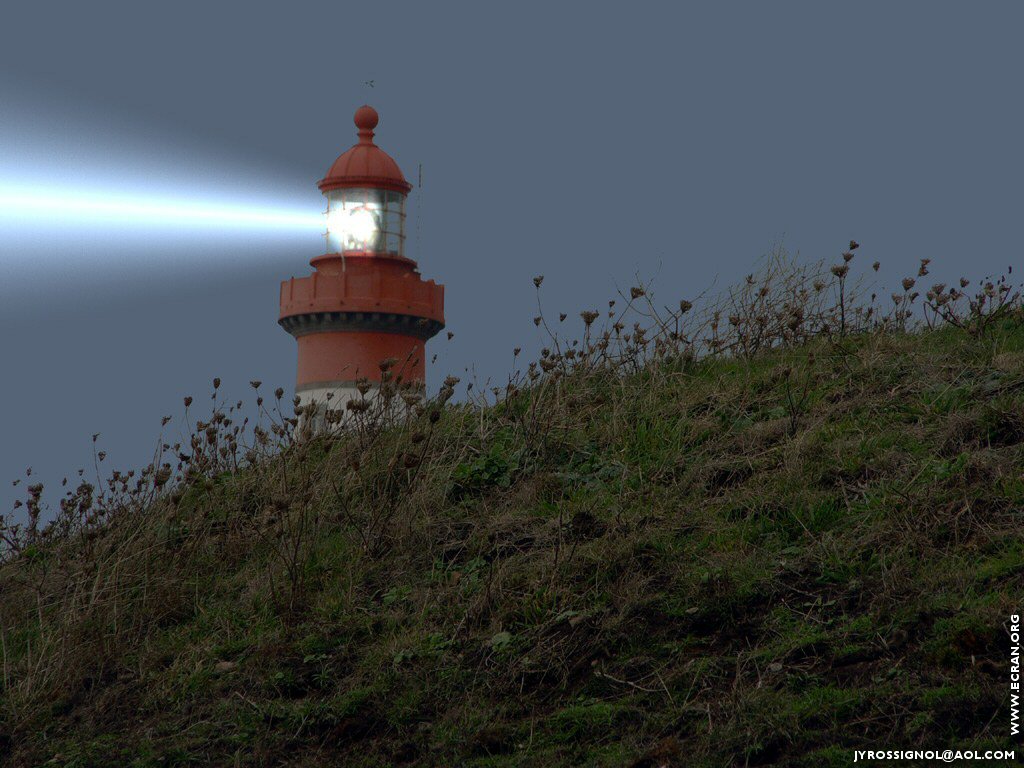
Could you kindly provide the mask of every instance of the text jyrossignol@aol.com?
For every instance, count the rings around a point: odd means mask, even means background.
[[[932,760],[946,762],[952,762],[964,760],[999,761],[1003,760],[1010,761],[1015,761],[1015,750],[987,750],[983,751],[946,749],[942,750],[909,750],[854,750],[854,762],[867,761],[897,761],[904,760],[909,761]]]

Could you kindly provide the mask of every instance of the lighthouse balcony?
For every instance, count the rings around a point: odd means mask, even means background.
[[[353,315],[392,315],[426,319],[431,326],[443,327],[444,287],[432,281],[424,281],[411,269],[382,269],[377,264],[375,269],[350,269],[339,273],[327,274],[318,271],[307,277],[290,279],[281,284],[280,303],[280,316],[282,323],[287,317],[323,313]]]

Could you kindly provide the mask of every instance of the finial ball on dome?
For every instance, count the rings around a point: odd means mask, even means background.
[[[364,105],[355,112],[354,118],[354,122],[357,128],[362,131],[371,131],[377,126],[379,119],[378,113],[371,106]]]

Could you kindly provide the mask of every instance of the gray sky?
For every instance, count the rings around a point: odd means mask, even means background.
[[[179,414],[184,394],[205,405],[211,378],[219,375],[230,398],[249,397],[249,379],[289,387],[294,381],[295,341],[276,325],[278,280],[306,274],[322,243],[312,232],[61,221],[61,199],[102,193],[319,213],[323,205],[314,183],[356,138],[351,113],[366,102],[381,113],[376,139],[415,184],[419,163],[425,184],[411,194],[409,254],[425,276],[446,284],[446,315],[455,340],[435,339],[431,384],[472,364],[481,378],[505,379],[514,346],[537,347],[532,276],[543,272],[547,309],[571,313],[601,304],[639,275],[656,279],[658,295],[668,303],[740,277],[776,242],[809,259],[837,256],[851,236],[862,242],[862,259],[881,259],[887,287],[931,256],[934,278],[979,277],[1017,262],[1022,170],[1019,36],[1024,16],[1020,3],[932,3],[792,3],[554,3],[6,3],[0,13],[0,185],[29,184],[54,194],[53,220],[0,215],[0,399],[5,414],[0,443],[0,505],[10,508],[13,480],[30,464],[54,492],[61,476],[91,462],[91,434],[99,431],[112,468],[146,464],[164,414]]]

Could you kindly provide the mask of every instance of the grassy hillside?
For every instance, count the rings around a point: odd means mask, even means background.
[[[609,309],[585,313],[576,344],[552,333],[550,350],[486,401],[452,404],[456,380],[429,402],[393,382],[411,410],[398,424],[381,424],[370,405],[339,435],[297,439],[298,424],[270,395],[255,433],[215,396],[209,417],[185,413],[193,434],[137,475],[118,474],[68,491],[55,524],[0,528],[6,543],[0,573],[0,755],[12,766],[340,765],[597,766],[849,765],[853,749],[1009,747],[1007,620],[1024,595],[1024,321],[1015,294],[994,284],[987,302],[933,288],[921,303],[908,286],[886,312],[852,295],[844,269],[814,270],[774,262],[701,315],[684,301],[678,310],[658,309],[639,286]],[[30,517],[44,490],[29,489]],[[924,312],[911,332],[910,305]]]

